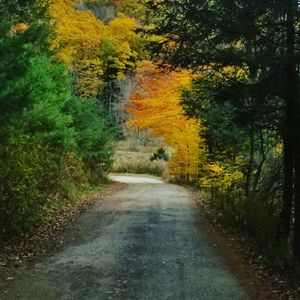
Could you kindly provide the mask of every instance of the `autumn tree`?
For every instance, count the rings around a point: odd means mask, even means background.
[[[140,41],[143,39],[134,31],[138,28],[138,24],[131,18],[120,13],[116,19],[112,20],[109,24],[105,24],[100,20],[95,17],[91,11],[87,11],[77,10],[74,1],[70,0],[60,0],[52,3],[50,7],[50,12],[55,28],[55,37],[51,46],[57,53],[58,58],[64,63],[68,64],[75,77],[79,92],[86,97],[93,96],[99,96],[106,82],[118,78],[124,78],[126,74],[134,70],[140,53]]]
[[[152,137],[162,137],[165,145],[171,147],[171,158],[169,165],[170,177],[176,180],[193,181],[197,180],[199,164],[200,160],[204,160],[204,152],[201,148],[202,144],[202,140],[200,136],[201,126],[200,122],[195,119],[186,116],[182,107],[180,104],[181,88],[186,88],[190,85],[191,79],[191,75],[188,71],[173,72],[169,73],[160,69],[156,66],[149,62],[144,62],[141,67],[136,79],[139,87],[134,92],[130,100],[130,105],[128,112],[132,115],[132,119],[127,123],[130,127],[140,130],[149,129]]]

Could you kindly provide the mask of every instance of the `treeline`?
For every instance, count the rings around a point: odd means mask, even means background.
[[[153,48],[156,59],[162,64],[191,69],[195,74],[192,91],[185,91],[182,102],[188,115],[201,119],[206,127],[205,137],[207,156],[206,164],[200,166],[200,183],[203,192],[225,221],[243,230],[277,263],[281,264],[293,257],[300,259],[300,136],[299,53],[299,9],[298,2],[294,0],[278,1],[239,1],[163,0],[161,1],[148,1],[149,15],[149,23],[155,24],[155,28],[150,32],[161,35],[165,38]]]
[[[74,1],[55,1],[49,4],[45,1],[28,1],[6,0],[0,3],[0,145],[0,234],[2,239],[27,230],[56,211],[80,193],[103,181],[112,164],[113,140],[114,133],[107,119],[107,107],[102,99],[105,89],[106,83],[115,78],[122,77],[134,70],[134,62],[138,57],[138,53],[132,49],[135,21],[120,15],[120,25],[117,21],[111,25],[111,36],[104,24],[89,12],[76,10]]]

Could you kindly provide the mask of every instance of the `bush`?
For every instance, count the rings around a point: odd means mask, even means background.
[[[103,179],[106,173],[111,169],[112,163],[113,148],[112,141],[112,135],[106,124],[106,120],[104,116],[102,105],[94,99],[87,99],[83,100],[75,97],[68,102],[66,109],[67,113],[72,116],[72,123],[71,125],[75,133],[75,142],[76,144],[75,149],[85,166],[89,179],[92,183],[96,183]]]
[[[269,197],[259,195],[259,193],[255,194],[247,198],[242,187],[237,185],[229,188],[218,188],[202,189],[202,197],[216,213],[219,218],[228,226],[237,230],[248,236],[261,250],[271,247],[273,247],[276,242],[276,237],[279,219],[279,213],[280,201]]]
[[[45,162],[43,158],[47,156],[38,139],[25,136],[17,136],[19,137],[10,138],[6,145],[0,145],[0,180],[1,184],[0,189],[0,197],[1,201],[0,212],[0,227],[4,236],[9,233],[14,232],[19,232],[28,229],[31,225],[39,220],[39,210],[41,205],[44,200],[43,194],[41,187],[43,184],[43,176]]]

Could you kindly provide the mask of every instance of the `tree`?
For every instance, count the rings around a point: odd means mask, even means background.
[[[75,75],[78,92],[85,97],[101,95],[103,88],[107,82],[119,78],[123,78],[135,69],[140,53],[141,55],[142,40],[141,36],[134,31],[138,28],[138,24],[131,18],[119,13],[116,19],[112,20],[109,24],[105,24],[94,16],[91,11],[81,11],[76,9],[75,4],[72,0],[60,0],[52,3],[49,11],[52,18],[52,22],[55,27],[55,37],[52,44],[52,49],[57,52],[57,56],[60,61],[69,65],[71,72]]]
[[[280,235],[283,240],[287,240],[291,233],[291,213],[294,206],[295,212],[293,247],[295,256],[300,257],[300,195],[299,191],[300,179],[298,175],[298,150],[299,133],[295,130],[298,126],[300,112],[299,101],[299,76],[296,68],[299,63],[299,51],[297,47],[299,43],[299,30],[297,26],[299,19],[298,3],[294,0],[284,1],[188,1],[179,0],[173,1],[163,0],[153,2],[148,0],[148,6],[152,14],[150,20],[156,24],[155,32],[163,35],[166,39],[158,46],[161,52],[160,59],[178,66],[191,68],[197,72],[203,73],[203,67],[208,66],[218,74],[223,73],[224,67],[236,67],[241,68],[247,73],[248,81],[241,81],[231,76],[226,76],[230,83],[229,88],[218,90],[227,94],[218,93],[224,98],[230,93],[231,101],[241,114],[248,111],[246,120],[250,135],[258,130],[273,130],[282,136],[284,147],[284,185],[283,190]],[[257,122],[262,123],[257,128]]]
[[[105,175],[109,171],[112,164],[113,147],[112,144],[112,133],[108,128],[107,123],[101,103],[92,98],[83,100],[73,96],[68,102],[65,109],[66,113],[72,117],[72,121],[71,125],[74,130],[75,148],[77,154],[83,162],[87,172],[88,178],[92,183],[97,184]]]
[[[137,80],[139,87],[132,95],[128,112],[133,116],[132,120],[128,121],[128,126],[141,130],[146,129],[150,129],[151,136],[158,137],[163,137],[165,144],[173,149],[170,161],[169,160],[170,177],[176,180],[191,181],[197,180],[198,174],[199,161],[204,159],[204,152],[201,148],[202,140],[200,136],[201,127],[200,122],[195,119],[185,116],[183,109],[180,103],[181,88],[189,86],[191,79],[191,73],[184,71],[167,73],[149,62],[143,62],[141,69],[137,76]]]
[[[52,43],[52,49],[57,52],[57,56],[60,61],[68,65],[78,78],[77,82],[77,86],[80,93],[87,97],[97,95],[97,94],[103,83],[101,77],[103,74],[103,66],[98,54],[104,31],[104,25],[100,20],[96,19],[90,11],[77,11],[72,0],[60,0],[52,3],[49,8],[49,13],[52,19],[53,24],[55,27],[55,34]]]
[[[54,57],[50,47],[52,37],[47,14],[48,7],[38,0],[36,3],[18,7],[14,14],[9,10],[14,7],[10,5],[1,6],[5,11],[0,22],[0,108],[1,112],[0,119],[0,203],[0,236],[6,238],[13,234],[27,230],[62,206],[73,197],[75,191],[81,190],[103,178],[108,170],[111,163],[111,136],[108,130],[99,103],[90,99],[85,101],[74,99],[71,81],[66,67]]]
[[[0,130],[1,180],[0,196],[1,200],[1,235],[11,231],[15,232],[26,229],[41,217],[41,208],[54,192],[60,190],[60,173],[64,164],[64,157],[67,150],[73,146],[73,132],[70,126],[71,118],[62,111],[70,95],[69,86],[64,67],[54,62],[48,49],[49,41],[49,32],[46,19],[41,18],[41,11],[45,11],[44,7],[37,4],[26,8],[26,12],[22,15],[22,10],[18,11],[17,15],[13,16],[7,12],[0,22],[1,39],[0,46],[0,79],[0,108],[1,112],[0,121],[1,128]]]

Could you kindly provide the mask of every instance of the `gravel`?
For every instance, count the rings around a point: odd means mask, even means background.
[[[86,213],[79,218],[68,230],[63,248],[49,257],[45,257],[29,268],[20,270],[16,276],[7,282],[0,294],[0,299],[48,299],[93,299],[97,300],[114,299],[161,300],[159,299],[186,300],[200,299],[207,300],[221,300],[250,299],[238,280],[215,250],[202,224],[206,220],[201,220],[195,210],[191,192],[187,188],[165,183],[156,178],[117,176],[114,180],[127,183],[126,187],[107,196],[105,200],[100,200]]]

